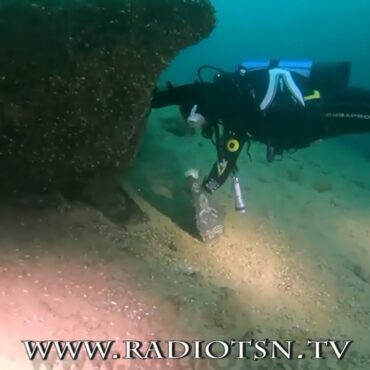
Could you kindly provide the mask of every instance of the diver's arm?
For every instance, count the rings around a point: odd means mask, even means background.
[[[218,160],[214,163],[210,172],[208,176],[204,180],[202,186],[208,193],[212,193],[222,186],[229,176],[231,172],[236,169],[236,163],[245,142],[245,140],[241,138],[232,132],[227,132],[229,133],[225,133],[221,139],[219,144],[216,143],[218,155]]]
[[[157,88],[154,90],[153,94],[151,107],[156,109],[157,108],[161,108],[172,105],[176,105],[180,106],[187,105],[193,105],[197,103],[202,100],[205,92],[212,84],[208,83],[194,82],[196,83],[182,85],[176,87],[169,83],[168,82],[167,87],[164,91]]]

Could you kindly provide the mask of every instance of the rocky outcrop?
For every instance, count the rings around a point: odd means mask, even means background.
[[[214,11],[208,0],[1,0],[0,5],[0,156],[1,188],[14,191],[29,190],[35,191],[62,190],[86,183],[96,176],[126,168],[135,157],[150,106],[151,94],[159,74],[181,49],[198,42],[210,33],[215,23]]]

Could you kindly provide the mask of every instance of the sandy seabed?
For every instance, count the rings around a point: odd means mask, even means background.
[[[248,210],[246,216],[235,213],[230,182],[217,192],[217,200],[225,212],[226,234],[216,245],[206,246],[190,236],[192,220],[182,174],[190,167],[200,168],[205,175],[215,159],[214,147],[200,137],[177,137],[163,130],[161,123],[175,116],[173,109],[154,112],[150,117],[143,147],[124,184],[147,217],[135,219],[124,225],[117,225],[96,210],[79,203],[61,203],[54,208],[2,207],[0,211],[0,319],[1,369],[168,369],[370,369],[370,163],[365,157],[334,142],[327,141],[285,157],[282,162],[266,164],[264,148],[256,144],[251,147],[252,163],[244,154],[240,160],[240,178],[246,194]],[[213,340],[245,338],[295,340],[303,346],[307,339],[350,339],[354,341],[344,360],[338,361],[331,356],[324,360],[310,360],[311,352],[302,348],[308,359],[291,361],[276,360],[252,361],[170,361],[166,364],[157,360],[106,363],[88,362],[58,364],[52,359],[46,363],[28,361],[21,340],[113,340],[136,339],[146,341],[156,339]]]

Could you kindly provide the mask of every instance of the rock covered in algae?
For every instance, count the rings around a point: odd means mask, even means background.
[[[58,190],[86,182],[97,175],[128,166],[135,157],[150,106],[151,96],[158,75],[180,50],[205,38],[213,29],[215,22],[214,11],[208,0],[1,0],[0,5],[0,34],[1,42],[0,65],[0,155],[1,187],[9,189]]]

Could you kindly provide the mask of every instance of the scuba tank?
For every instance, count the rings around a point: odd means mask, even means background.
[[[309,79],[312,85],[317,89],[322,90],[342,88],[348,86],[351,73],[351,62],[346,61],[340,62],[314,62],[310,60],[296,60],[248,60],[241,63],[237,66],[237,71],[241,76],[245,76],[249,72],[259,71],[277,68],[298,74]]]
[[[273,69],[279,69],[295,73],[310,80],[311,85],[316,89],[321,90],[327,90],[343,88],[348,86],[350,80],[352,63],[348,61],[332,62],[315,62],[311,60],[288,59],[275,60],[264,59],[260,60],[246,60],[238,65],[234,73],[244,76],[251,72]],[[204,65],[198,68],[197,74],[199,82],[205,82],[202,73],[205,70],[212,70],[216,72],[213,78],[214,81],[223,77],[227,78],[231,74],[226,72],[222,69],[211,65]]]

